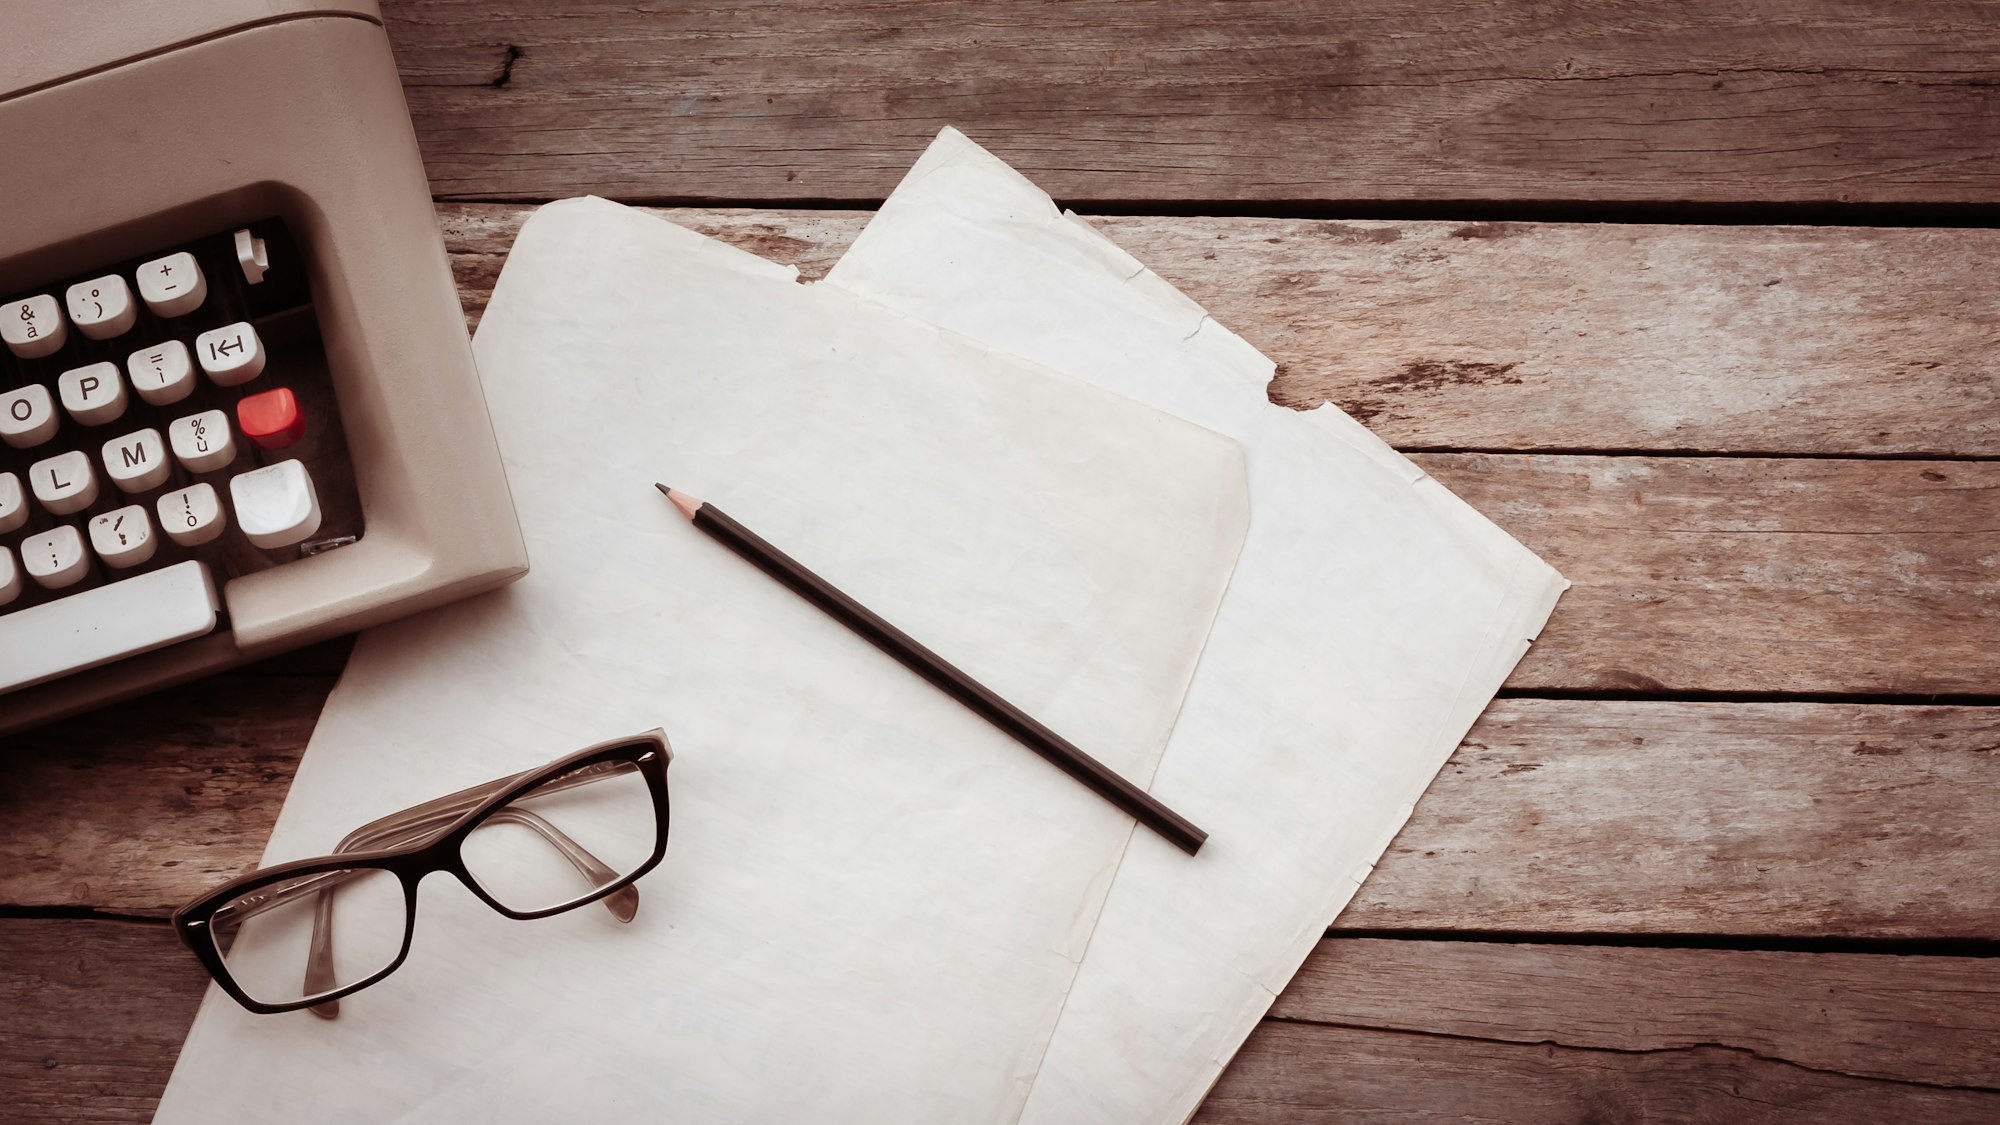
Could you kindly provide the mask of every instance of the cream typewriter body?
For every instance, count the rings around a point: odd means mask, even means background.
[[[0,50],[0,202],[0,550],[0,734],[489,589],[526,571],[525,556],[390,48],[373,3],[236,0],[182,4],[16,0]]]

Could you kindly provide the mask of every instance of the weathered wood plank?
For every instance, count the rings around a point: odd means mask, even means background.
[[[2000,231],[1515,223],[1366,223],[1244,218],[1097,217],[1095,224],[1280,364],[1271,397],[1300,408],[1331,400],[1403,448],[2000,456],[2000,287],[1988,265],[2000,257]],[[829,269],[866,222],[864,212],[671,210],[663,215],[819,277]],[[438,208],[468,310],[475,322],[527,209],[503,205],[443,205]]]
[[[1728,1122],[1734,1125],[1826,1125],[1831,1122],[1923,1122],[1927,1125],[1989,1125],[2000,1113],[2000,1092],[1900,1084],[1804,1070],[1728,1049],[1702,1046],[1656,1052],[1625,1053],[1272,1022],[1255,1031],[1193,1120],[1204,1125],[1263,1125],[1439,1121],[1485,1125],[1567,1125],[1578,1122]]]
[[[958,124],[1067,201],[1334,201],[1991,202],[2000,197],[1999,17],[1982,5],[1923,0],[1887,6],[1856,0],[1794,0],[1748,7],[1719,0],[1306,2],[886,2],[632,4],[474,0],[388,0],[383,6],[435,192],[459,198],[547,198],[587,192],[623,199],[753,200],[881,199],[941,125]]]
[[[1276,1002],[1270,1014],[1281,1019],[1514,1043],[1627,1052],[1664,1052],[1713,1047],[1825,1073],[2000,1091],[2000,958],[1637,948],[1335,938],[1323,941]]]
[[[112,913],[163,916],[191,895],[256,865],[333,679],[329,675],[289,677],[237,671],[0,739],[0,860],[0,905],[87,907]]]
[[[209,978],[164,925],[97,921],[0,919],[0,1056],[0,1104],[10,1125],[145,1122],[150,1120]],[[224,1112],[216,1120],[249,1120],[253,1117]]]
[[[1759,692],[1991,693],[2000,682],[2000,463],[1737,458],[1730,459],[1421,454],[1416,463],[1545,558],[1575,583],[1508,684],[1520,689]]]
[[[1504,699],[1495,702],[1454,754],[1337,925],[1355,929],[2000,939],[2000,870],[1982,853],[1996,841],[1990,795],[2000,784],[2000,709],[1809,704],[1702,704]]]
[[[1526,1122],[1592,1119],[1777,1121],[1990,1120],[2000,1109],[1994,1038],[2000,963],[1987,959],[1332,940],[1324,944],[1224,1076],[1198,1120],[1216,1122],[1444,1119]],[[0,919],[0,1081],[11,1122],[145,1121],[161,1092],[207,978],[165,927],[78,920]]]
[[[1452,759],[1337,925],[1348,929],[2000,939],[2000,835],[1991,832],[1991,793],[2000,789],[2000,709],[1807,704],[1740,705],[1516,699],[1496,702]],[[0,838],[0,904],[75,907],[158,917],[219,879],[255,864],[326,689],[325,680],[262,683],[254,700],[225,679],[200,685],[209,695],[139,701],[49,729],[13,757],[0,793],[0,818],[15,828]]]

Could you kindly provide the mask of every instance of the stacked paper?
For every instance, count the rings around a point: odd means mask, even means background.
[[[1226,433],[1244,444],[1251,489],[1251,535],[1151,791],[1170,805],[1198,808],[1212,837],[1198,864],[1182,863],[1156,840],[1136,839],[1119,871],[1020,1121],[1049,1123],[1175,1121],[1187,1116],[1409,817],[1414,804],[1543,626],[1566,582],[1545,563],[1332,405],[1304,414],[1270,404],[1264,390],[1275,366],[1136,261],[962,134],[947,129],[918,163],[827,280],[888,305]]]
[[[344,1121],[1153,1122],[1185,1118],[1407,817],[1414,802],[1546,619],[1564,582],[1544,564],[1338,410],[1294,414],[1264,399],[1271,363],[999,161],[947,130],[824,284],[799,287],[789,271],[601,200],[551,205],[524,228],[475,341],[536,569],[515,588],[364,637],[316,732],[272,841],[269,861],[321,852],[355,823],[614,734],[661,725],[675,742],[673,841],[628,929],[591,910],[533,923],[505,922],[441,879],[427,885],[410,963],[324,1023],[308,1016],[252,1017],[212,992],[191,1033],[159,1119]],[[651,490],[656,478],[710,498],[1210,831],[1199,857],[1181,855],[687,527]]]

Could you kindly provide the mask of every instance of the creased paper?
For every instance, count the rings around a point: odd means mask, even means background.
[[[1170,804],[1202,808],[1212,838],[1194,865],[1157,840],[1135,837],[1114,882],[1021,1120],[1036,1125],[1172,1122],[1187,1117],[1408,817],[1415,802],[1543,625],[1566,584],[1555,571],[1333,406],[1301,415],[1266,400],[1272,363],[1205,315],[1202,309],[956,130],[945,130],[828,277],[832,284],[1236,437],[1245,448],[1252,500],[1251,533],[1151,791]]]
[[[501,919],[446,876],[425,883],[410,960],[388,980],[343,1002],[339,1020],[251,1016],[211,989],[159,1110],[161,1122],[1003,1122],[1017,1116],[1133,825],[1128,818],[691,527],[652,487],[657,479],[709,499],[1127,776],[1152,774],[1245,532],[1246,499],[1240,449],[1229,439],[954,336],[637,212],[595,199],[546,206],[524,227],[482,322],[475,347],[534,567],[516,586],[362,636],[313,736],[266,854],[269,862],[323,852],[360,822],[616,735],[663,726],[674,744],[672,839],[629,926],[594,907],[531,923]],[[1222,798],[1210,795],[1183,808],[1198,823]]]

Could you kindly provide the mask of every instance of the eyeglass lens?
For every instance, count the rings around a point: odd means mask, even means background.
[[[467,872],[479,887],[508,910],[523,913],[551,911],[584,901],[641,868],[656,851],[661,827],[647,777],[633,761],[607,761],[576,767],[487,812],[462,842],[459,854]],[[410,912],[401,877],[388,869],[356,868],[298,876],[256,886],[213,912],[209,932],[232,980],[253,1001],[281,1006],[321,996],[374,978],[393,965],[407,940]]]
[[[213,913],[210,931],[232,979],[251,998],[261,1003],[284,1004],[331,992],[375,976],[392,965],[403,947],[409,920],[405,893],[399,876],[387,870],[364,868],[307,875],[248,891]],[[317,939],[325,945],[320,957],[311,957],[318,915]]]
[[[488,813],[465,839],[459,851],[467,872],[485,892],[508,909],[524,913],[555,909],[582,900],[639,869],[654,854],[659,834],[658,816],[646,777],[632,761],[610,761],[584,766],[550,780]]]

